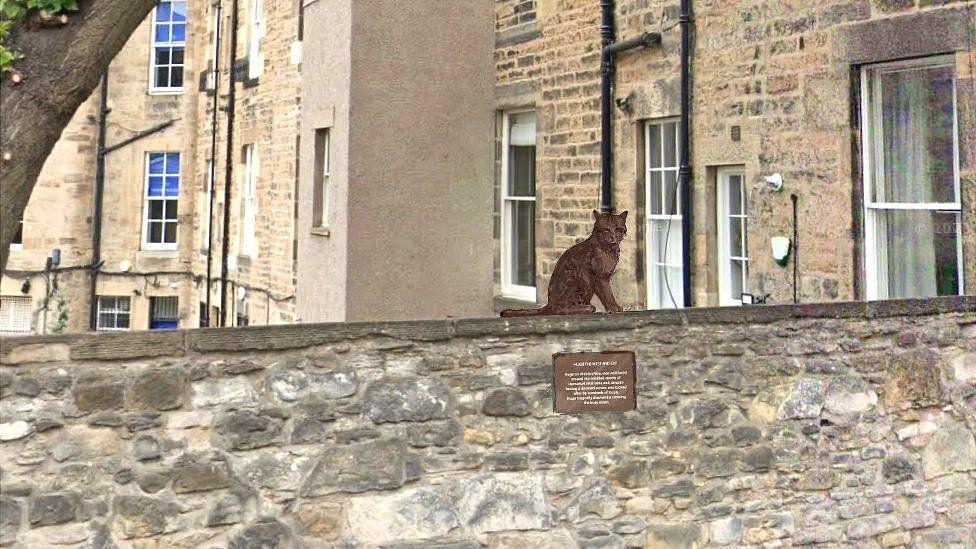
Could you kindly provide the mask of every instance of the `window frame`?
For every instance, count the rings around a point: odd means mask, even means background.
[[[240,228],[240,238],[239,255],[243,257],[254,258],[258,255],[256,228],[257,214],[257,185],[260,168],[260,156],[255,142],[244,146],[244,170],[241,193]]]
[[[537,285],[528,286],[512,283],[513,269],[512,259],[513,245],[513,237],[510,226],[514,216],[512,205],[516,202],[528,202],[537,203],[538,187],[533,197],[513,196],[509,195],[509,171],[510,157],[509,148],[512,117],[521,114],[533,113],[536,117],[536,148],[538,152],[538,110],[534,108],[525,108],[502,111],[502,118],[503,132],[502,139],[500,188],[501,186],[501,210],[500,214],[501,230],[500,260],[501,292],[503,297],[529,302],[537,302]],[[535,252],[535,245],[533,245],[533,255]],[[539,183],[536,178],[535,184]]]
[[[131,331],[132,320],[131,298],[128,296],[100,295],[97,298],[96,331]],[[107,314],[113,314],[114,323],[113,327],[102,326],[102,313]],[[122,313],[128,317],[128,327],[119,327],[119,317]],[[114,299],[114,307],[110,309],[103,307],[103,300]],[[120,300],[124,300],[129,305],[125,310],[120,309],[118,305]]]
[[[248,59],[247,76],[250,81],[259,78],[263,73],[264,58],[261,49],[261,42],[265,34],[265,23],[263,0],[250,0],[249,4],[250,18],[249,23],[248,46]]]
[[[741,284],[742,293],[748,293],[749,289],[748,280],[749,259],[748,238],[748,188],[746,184],[745,168],[741,166],[726,166],[717,169],[716,210],[718,234],[718,263],[719,301],[721,306],[738,306],[744,304],[741,293],[738,298],[730,294],[731,288],[731,262],[736,261],[742,263]],[[737,257],[732,255],[730,247],[731,217],[738,217],[741,223],[742,251],[745,255]],[[741,185],[740,200],[741,214],[730,214],[729,192],[730,180],[732,176],[739,176]]]
[[[183,156],[180,151],[146,151],[145,156],[143,203],[141,249],[146,250],[171,251],[178,249],[179,241],[179,211],[180,193],[182,188]],[[165,178],[171,175],[166,170],[166,160],[165,155],[174,154],[178,156],[177,192],[174,198],[168,198],[164,195],[160,197],[149,197],[149,184],[151,157],[155,154],[164,154],[164,170],[162,175],[163,181],[163,192],[166,188]],[[165,242],[165,231],[167,223],[176,223],[175,243],[162,242],[156,243],[148,241],[150,233],[149,229],[150,219],[150,205],[152,201],[163,201],[163,218],[156,221],[163,221],[161,237]],[[166,216],[166,201],[176,201],[176,216],[171,222]]]
[[[867,64],[860,66],[860,106],[861,154],[863,239],[865,300],[889,299],[887,280],[881,281],[881,266],[887,264],[887,249],[880,249],[878,238],[885,224],[877,219],[888,211],[913,211],[954,212],[956,228],[957,265],[959,284],[959,295],[965,295],[965,267],[963,253],[962,205],[960,159],[958,74],[954,55],[946,54],[904,60]],[[877,202],[873,200],[875,183],[884,177],[884,161],[874,163],[875,158],[884,158],[883,141],[876,138],[877,128],[883,128],[881,102],[877,101],[880,82],[879,74],[904,70],[941,67],[953,67],[953,140],[954,202],[908,203]]]
[[[328,229],[329,225],[330,188],[331,176],[331,127],[323,127],[315,130],[314,146],[315,150],[315,160],[314,164],[315,174],[313,201],[313,229]]]
[[[184,0],[161,0],[153,9],[151,15],[150,38],[149,42],[150,50],[148,67],[149,71],[148,88],[149,95],[173,95],[185,93],[186,88],[186,78],[187,74],[186,65],[187,40],[186,34],[190,28],[186,10],[188,2]],[[162,3],[171,4],[175,2],[184,4],[184,40],[173,42],[171,33],[169,41],[156,42],[157,11]],[[182,85],[178,87],[170,86],[156,86],[156,68],[163,65],[156,65],[156,49],[161,47],[170,47],[170,63],[166,66],[170,68],[170,80],[172,80],[172,68],[178,66],[182,71]],[[183,48],[183,62],[178,65],[172,63],[172,54],[173,48]],[[172,31],[172,19],[168,22]]]
[[[675,244],[677,263],[668,263],[665,258],[658,258],[657,232],[654,226],[666,222],[670,225],[678,224],[678,236],[682,234],[681,228],[683,221],[682,211],[681,180],[679,176],[680,117],[668,117],[657,119],[648,119],[644,121],[644,179],[645,243],[646,303],[649,310],[684,308],[683,246],[679,239]],[[675,176],[675,185],[674,214],[654,213],[652,206],[652,172],[661,172],[661,202],[663,211],[667,211],[664,178],[666,173],[673,172]],[[663,267],[670,270],[679,269],[677,284],[668,284],[672,301],[670,305],[660,303],[657,296],[661,295],[662,281],[658,270]],[[664,158],[665,148],[664,131],[665,125],[675,123],[675,151],[674,166],[666,165]],[[651,132],[653,126],[659,133],[661,167],[653,167],[651,160]],[[669,240],[668,249],[672,246]]]
[[[180,328],[180,301],[179,296],[173,295],[160,295],[156,296],[150,296],[149,301],[148,330],[172,330]],[[175,317],[155,317],[157,299],[158,300],[162,299],[174,300],[175,306]],[[175,326],[169,327],[153,327],[153,322],[175,322]]]

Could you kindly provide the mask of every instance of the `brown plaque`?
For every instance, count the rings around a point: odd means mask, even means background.
[[[563,413],[617,411],[622,412],[636,409],[636,363],[634,353],[625,351],[609,351],[605,352],[571,353],[559,353],[554,355],[553,383],[555,412]]]

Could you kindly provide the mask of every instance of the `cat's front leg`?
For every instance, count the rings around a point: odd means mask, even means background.
[[[617,303],[612,291],[609,279],[597,278],[595,286],[595,292],[608,314],[619,313],[623,311],[622,307]]]

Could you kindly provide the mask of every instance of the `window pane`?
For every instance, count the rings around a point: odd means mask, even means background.
[[[730,255],[734,257],[743,257],[742,227],[742,219],[735,217],[729,217],[729,245]]]
[[[165,88],[170,87],[169,72],[168,67],[162,66],[164,67],[157,67],[155,73],[155,81],[154,86],[160,88]]]
[[[656,230],[656,247],[655,254],[652,260],[657,263],[665,263],[676,266],[681,264],[681,222],[677,220],[662,219],[664,220],[654,220],[654,226]]]
[[[744,289],[742,285],[743,275],[743,264],[737,260],[732,260],[730,266],[730,293],[729,297],[733,300],[740,301]]]
[[[729,194],[728,199],[729,215],[742,214],[742,178],[738,175],[731,175],[729,178]]]
[[[151,197],[163,196],[163,184],[164,178],[159,176],[151,176],[148,178],[147,195]]]
[[[165,225],[165,238],[164,242],[169,244],[176,243],[176,234],[177,224],[173,222],[166,222]]]
[[[535,146],[511,146],[510,151],[509,165],[510,163],[509,195],[514,196],[531,197],[535,196]]]
[[[953,76],[953,67],[926,67],[880,74],[881,111],[883,130],[884,179],[877,184],[874,195],[878,201],[903,203],[956,202],[954,161],[955,151]]]
[[[177,196],[179,187],[179,176],[167,176],[165,179],[165,190],[164,192],[165,196]]]
[[[527,112],[509,115],[509,121],[510,125],[509,132],[509,146],[527,146],[534,147],[536,144],[536,114],[533,112]]]
[[[179,153],[165,153],[165,166],[167,174],[173,175],[179,173],[179,165],[180,157]]]
[[[182,47],[175,47],[171,49],[171,64],[176,65],[184,65],[184,55],[185,49]]]
[[[673,167],[677,167],[676,138],[676,123],[664,123],[664,133],[663,137],[664,153],[664,158],[663,158],[665,166]]]
[[[130,315],[127,313],[119,313],[116,318],[116,328],[123,328],[128,329],[130,326]]]
[[[649,214],[654,215],[658,215],[663,214],[662,195],[662,172],[656,171],[650,173],[650,180],[648,193],[650,198],[650,209]]]
[[[941,295],[958,295],[960,287],[959,283],[958,214],[942,214],[931,211],[905,210],[894,210],[882,213],[887,227],[886,235],[880,236],[887,241],[882,243],[886,247],[887,267],[888,298],[920,298]]]
[[[165,200],[165,219],[170,220],[177,220],[177,209],[178,201],[174,200]]]
[[[154,221],[150,221],[149,223],[147,241],[150,243],[162,243],[162,222]]]
[[[117,298],[117,310],[122,311],[128,312],[130,309],[130,298]]]
[[[650,136],[649,147],[650,151],[649,168],[658,168],[662,167],[661,156],[661,126],[658,124],[649,125],[649,132]]]
[[[512,284],[530,286],[535,286],[535,260],[534,256],[535,246],[534,232],[535,202],[513,202],[511,205],[513,214],[512,219]]]
[[[185,42],[185,24],[172,24],[171,40],[174,42]]]
[[[170,83],[170,87],[178,88],[183,86],[184,80],[184,71],[182,67],[173,67],[171,70]]]
[[[656,274],[658,282],[658,295],[656,296],[657,302],[653,305],[659,308],[667,309],[679,307],[683,301],[682,280],[681,269],[679,268],[661,266],[656,268]]]
[[[155,36],[154,40],[157,42],[168,42],[170,39],[170,28],[169,24],[157,24],[155,30]]]
[[[680,210],[680,198],[677,192],[678,187],[677,180],[677,173],[672,170],[664,172],[664,189],[665,213],[668,215],[678,215]]]
[[[186,21],[186,2],[172,2],[172,21]]]
[[[164,218],[163,212],[164,208],[164,201],[160,200],[150,200],[148,203],[149,215],[149,219],[154,220],[159,220]]]
[[[170,48],[166,47],[161,47],[155,49],[155,65],[166,65],[170,64]]]
[[[171,4],[168,2],[162,2],[157,6],[156,19],[157,21],[166,22],[172,20],[172,15]]]
[[[164,154],[160,153],[149,153],[149,174],[162,174],[164,169]]]
[[[111,313],[99,313],[98,318],[98,328],[114,328],[114,315]]]

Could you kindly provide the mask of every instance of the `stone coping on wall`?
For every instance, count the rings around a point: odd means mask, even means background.
[[[923,299],[736,307],[700,308],[629,312],[615,315],[550,316],[530,318],[487,318],[399,321],[300,324],[230,328],[206,328],[164,331],[110,332],[0,338],[0,362],[7,364],[77,360],[117,360],[202,353],[241,351],[269,351],[300,348],[372,336],[383,336],[421,341],[436,341],[462,337],[535,335],[553,333],[580,333],[638,329],[645,326],[747,324],[764,324],[793,319],[864,319],[917,316],[976,311],[976,296],[953,296]]]

